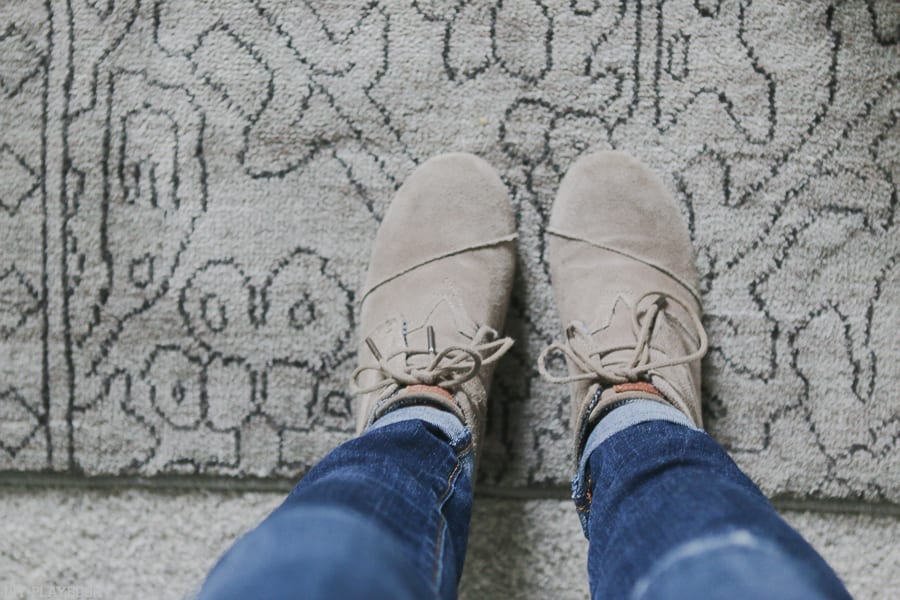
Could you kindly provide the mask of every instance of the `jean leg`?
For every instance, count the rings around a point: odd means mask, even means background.
[[[677,410],[649,400],[630,403],[613,410],[591,433],[574,490],[590,545],[588,563],[593,598],[726,598],[733,600],[756,598],[850,598],[840,580],[813,548],[777,514],[771,504],[711,437],[689,424]]]
[[[375,423],[364,435],[344,443],[327,456],[300,481],[281,506],[229,550],[209,574],[199,598],[398,598],[455,598],[464,560],[472,502],[471,467],[473,458],[471,433],[453,416],[429,407],[408,407],[389,414],[389,421]]]

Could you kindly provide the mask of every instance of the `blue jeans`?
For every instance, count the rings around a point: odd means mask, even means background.
[[[772,506],[715,441],[671,407],[641,399],[616,408],[599,423],[589,437],[572,487],[576,506],[589,541],[588,570],[593,598],[674,598],[783,599],[850,598],[837,576],[809,544],[777,515]],[[410,406],[387,414],[363,435],[344,444],[327,456],[299,482],[283,504],[255,529],[239,540],[219,561],[206,580],[199,598],[388,598],[393,599],[454,598],[464,561],[472,501],[472,442],[470,433],[454,416],[431,408]]]

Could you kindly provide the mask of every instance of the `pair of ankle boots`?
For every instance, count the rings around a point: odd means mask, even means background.
[[[617,405],[632,398],[652,399],[676,407],[702,428],[700,396],[700,360],[707,350],[691,242],[675,201],[648,167],[622,152],[601,152],[579,158],[562,180],[547,229],[552,284],[564,331],[563,341],[549,345],[537,359],[541,374],[551,382],[571,384],[572,424],[576,460],[591,427]],[[515,217],[504,185],[492,167],[476,156],[459,153],[437,156],[417,168],[399,189],[376,235],[361,301],[359,364],[352,377],[352,387],[362,398],[357,411],[359,433],[382,415],[405,405],[430,405],[457,415],[471,430],[477,450],[483,434],[491,378],[498,361],[514,342],[501,334],[514,278],[516,243]],[[553,354],[564,354],[569,373],[551,374],[546,367]]]

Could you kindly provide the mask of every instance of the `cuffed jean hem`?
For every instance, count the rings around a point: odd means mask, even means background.
[[[411,405],[393,410],[379,418],[368,427],[366,431],[372,431],[382,427],[403,421],[417,419],[439,430],[448,440],[455,452],[459,453],[472,443],[472,435],[468,427],[458,417],[451,413],[428,405]],[[460,456],[461,468],[471,481],[474,474],[474,452],[466,452]]]
[[[637,398],[628,400],[614,409],[600,420],[589,435],[578,463],[577,469],[572,482],[572,495],[585,536],[589,539],[588,519],[590,511],[592,482],[588,466],[588,461],[592,453],[604,442],[616,434],[632,426],[649,421],[660,420],[682,425],[697,431],[701,431],[688,416],[672,406],[654,400]]]

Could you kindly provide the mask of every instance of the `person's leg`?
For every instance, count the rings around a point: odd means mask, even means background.
[[[495,364],[513,343],[501,335],[515,268],[515,218],[502,181],[492,167],[476,156],[461,153],[438,156],[419,166],[399,189],[377,231],[364,288],[359,295],[359,365],[351,377],[351,389],[361,397],[355,407],[359,437],[340,446],[304,477],[281,507],[229,551],[211,572],[200,598],[454,598],[464,558],[472,496],[472,475],[487,412],[487,394]]]
[[[840,580],[813,548],[777,514],[771,504],[711,437],[694,425],[682,412],[656,401],[637,400],[614,409],[599,422],[590,435],[573,488],[576,505],[590,543],[588,566],[593,598],[654,599],[700,598],[736,600],[762,598],[797,599],[850,598]]]
[[[597,598],[847,598],[847,593],[832,571],[804,540],[779,518],[765,497],[738,469],[721,447],[702,431],[701,360],[709,345],[702,323],[699,284],[689,232],[680,217],[678,204],[648,167],[622,152],[602,152],[579,158],[562,180],[548,230],[551,278],[565,333],[564,341],[548,345],[539,361],[541,373],[550,381],[571,384],[574,456],[582,458],[572,486],[577,507],[590,540],[589,563],[592,593]],[[551,354],[565,355],[568,374],[550,374]]]
[[[363,435],[343,444],[327,456],[300,481],[281,506],[252,531],[241,538],[220,560],[210,573],[198,598],[230,598],[388,598],[393,599],[454,598],[462,569],[471,511],[473,448],[471,433],[454,415],[431,407],[416,406],[396,410],[378,421]]]

